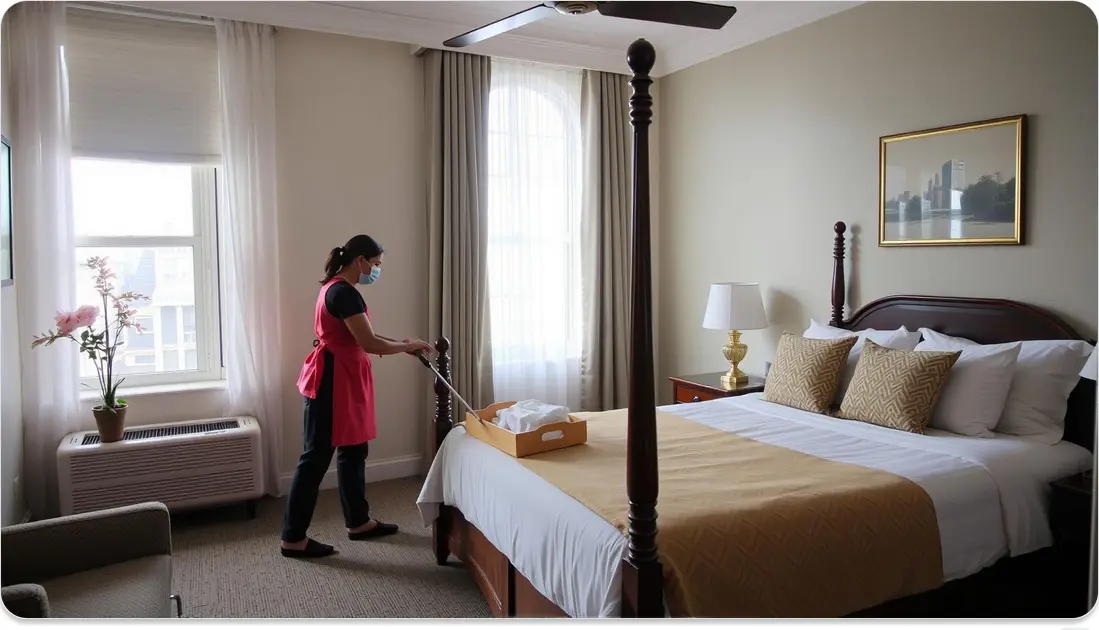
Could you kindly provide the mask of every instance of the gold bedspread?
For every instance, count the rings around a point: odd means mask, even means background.
[[[889,600],[935,588],[942,584],[940,540],[933,503],[922,488],[903,477],[851,464],[839,463],[751,440],[667,413],[658,412],[659,480],[657,544],[663,566],[666,600],[673,616],[706,617],[833,617],[849,614]],[[626,471],[626,409],[576,415],[588,422],[588,443],[519,459],[522,464],[626,533],[627,518]]]

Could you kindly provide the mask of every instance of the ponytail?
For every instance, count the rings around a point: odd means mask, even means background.
[[[325,284],[332,280],[341,270],[345,265],[344,257],[346,252],[345,247],[337,247],[332,249],[324,266],[325,276],[319,283]]]
[[[360,256],[369,259],[381,255],[384,250],[372,237],[365,235],[358,235],[351,238],[344,246],[333,248],[330,253],[324,267],[325,277],[320,283],[326,284],[338,275],[343,268]]]

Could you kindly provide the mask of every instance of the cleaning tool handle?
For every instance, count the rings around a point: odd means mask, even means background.
[[[421,351],[413,353],[426,367],[432,371],[435,375],[451,392],[458,401],[479,421],[483,422],[472,406],[467,403],[450,383],[436,369]]]
[[[434,371],[434,369],[430,362],[426,357],[422,350],[417,350],[414,354],[420,361],[424,365]]]

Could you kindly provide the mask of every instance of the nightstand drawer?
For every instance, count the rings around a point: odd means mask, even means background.
[[[675,403],[681,403],[700,402],[714,399],[718,397],[711,393],[700,390],[697,390],[681,386],[675,386]]]

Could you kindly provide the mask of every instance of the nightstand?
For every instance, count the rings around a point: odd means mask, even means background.
[[[722,384],[720,379],[727,372],[716,372],[704,374],[669,378],[672,383],[674,399],[676,403],[698,402],[753,393],[758,393],[764,390],[764,379],[750,376],[748,381],[736,387],[728,389]]]
[[[1062,578],[1064,603],[1071,617],[1086,614],[1089,602],[1089,557],[1091,541],[1091,515],[1093,501],[1093,477],[1088,472],[1058,479],[1051,484],[1050,525],[1054,540],[1054,551],[1058,572]]]

